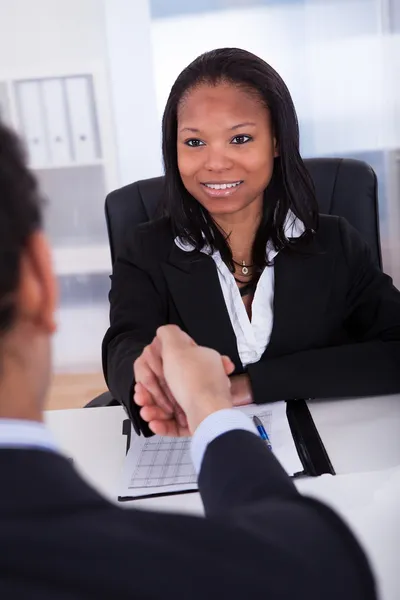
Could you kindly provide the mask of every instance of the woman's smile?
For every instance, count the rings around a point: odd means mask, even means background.
[[[201,183],[202,188],[205,193],[212,197],[225,197],[233,195],[240,188],[243,183],[243,180],[236,180],[238,181],[222,182],[207,182]]]

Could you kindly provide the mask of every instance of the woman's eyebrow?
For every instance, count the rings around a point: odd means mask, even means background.
[[[256,123],[252,122],[244,122],[233,126],[232,128],[231,126],[231,130],[235,130],[243,127],[254,126],[256,126]]]
[[[184,128],[180,129],[180,133],[187,131],[194,133],[199,133],[200,131],[199,129],[188,127],[182,127]]]
[[[247,126],[256,126],[256,123],[252,122],[244,122],[235,125],[230,128],[231,131]],[[200,133],[200,130],[196,128],[190,127],[182,127],[184,128],[180,129],[180,133],[187,131],[193,133]]]

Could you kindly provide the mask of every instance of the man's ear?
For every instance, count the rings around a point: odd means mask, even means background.
[[[20,277],[18,291],[17,311],[21,317],[40,327],[50,335],[56,330],[55,317],[55,312],[57,300],[57,286],[52,267],[50,250],[46,237],[39,231],[32,234],[28,240],[20,262]]]

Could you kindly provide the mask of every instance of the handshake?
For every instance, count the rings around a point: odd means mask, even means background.
[[[169,436],[187,436],[193,434],[202,421],[211,414],[219,410],[232,407],[230,375],[234,370],[234,365],[230,359],[211,349],[199,346],[176,325],[168,325],[159,328],[153,342],[144,349],[141,355],[134,363],[135,384],[134,395],[134,402],[141,407],[140,412],[142,418],[148,422],[150,428],[155,434]]]

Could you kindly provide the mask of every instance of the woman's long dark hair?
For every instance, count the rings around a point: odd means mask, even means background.
[[[163,116],[162,127],[162,146],[165,171],[165,194],[164,211],[170,218],[175,233],[192,244],[196,249],[201,250],[206,242],[213,250],[218,250],[225,263],[233,270],[234,266],[227,236],[223,234],[210,215],[195,198],[191,196],[184,186],[179,173],[177,157],[177,119],[179,104],[187,92],[201,84],[231,83],[258,95],[270,112],[272,125],[280,156],[275,159],[272,177],[264,196],[263,215],[254,241],[252,261],[255,266],[262,268],[269,263],[266,256],[266,244],[270,239],[277,251],[295,243],[286,238],[284,227],[289,208],[304,223],[305,231],[302,238],[310,237],[318,225],[318,209],[313,182],[299,153],[299,132],[297,116],[288,88],[275,70],[264,61],[252,53],[236,48],[224,48],[208,52],[200,56],[182,71],[172,87]]]

